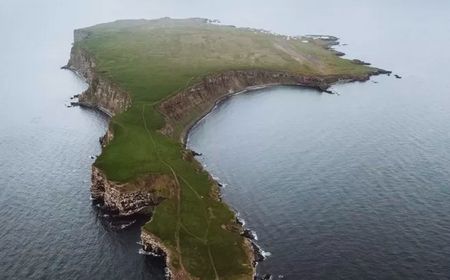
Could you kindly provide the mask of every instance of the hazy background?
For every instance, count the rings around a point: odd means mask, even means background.
[[[421,219],[432,221],[423,228],[413,229],[418,223],[401,223],[402,219],[374,224],[381,233],[389,232],[382,225],[405,226],[412,239],[394,233],[392,241],[406,239],[406,243],[395,243],[406,250],[406,255],[395,260],[387,272],[404,272],[394,268],[411,269],[410,277],[444,279],[448,276],[448,248],[441,244],[450,244],[448,224],[441,225],[448,217],[448,173],[444,167],[450,165],[450,158],[447,154],[450,133],[447,128],[450,80],[448,76],[450,37],[450,5],[447,1],[262,1],[33,1],[1,0],[0,5],[0,218],[0,276],[4,279],[67,279],[106,278],[161,279],[161,264],[138,254],[139,225],[122,232],[111,231],[105,221],[90,204],[89,197],[91,155],[99,154],[98,139],[104,132],[108,121],[98,113],[78,108],[65,108],[70,96],[81,92],[87,86],[72,74],[59,68],[67,62],[73,37],[73,29],[118,19],[172,17],[203,17],[220,20],[224,23],[265,29],[289,35],[318,33],[336,35],[347,45],[339,48],[353,57],[363,59],[402,75],[402,80],[378,78],[379,84],[355,84],[336,87],[342,94],[341,99],[325,95],[320,98],[307,92],[294,96],[291,91],[279,93],[274,100],[272,94],[253,95],[231,104],[230,111],[247,119],[219,118],[224,132],[233,132],[234,123],[246,124],[249,128],[260,127],[251,134],[239,134],[248,139],[290,135],[307,147],[317,149],[313,138],[299,137],[325,131],[341,137],[335,149],[341,149],[347,140],[349,147],[365,141],[379,147],[374,150],[388,162],[395,162],[396,156],[411,164],[399,170],[397,165],[392,166],[391,178],[403,179],[398,173],[419,174],[414,180],[413,191],[405,193],[394,181],[385,180],[386,188],[397,191],[400,197],[393,205],[400,205],[398,212],[411,201],[400,198],[418,198],[415,213]],[[284,162],[291,180],[284,184],[298,199],[292,204],[280,202],[288,208],[272,206],[279,211],[261,211],[268,201],[256,200],[254,189],[261,177],[239,177],[239,171],[246,172],[245,166],[233,173],[233,161],[226,163],[214,155],[214,151],[248,151],[249,160],[258,142],[237,142],[238,146],[222,141],[220,150],[211,145],[216,127],[206,124],[204,130],[198,132],[209,142],[198,142],[198,149],[210,154],[217,173],[233,174],[234,187],[225,190],[233,205],[240,201],[232,198],[240,197],[247,203],[240,209],[250,225],[257,229],[264,247],[275,254],[260,268],[268,272],[309,279],[321,271],[333,279],[336,260],[343,260],[342,255],[328,255],[330,259],[315,260],[305,248],[322,248],[325,255],[328,243],[308,247],[300,241],[311,241],[320,229],[320,223],[313,225],[310,231],[286,231],[285,224],[271,224],[266,221],[277,221],[281,210],[297,215],[296,226],[323,220],[320,211],[310,216],[298,216],[296,211],[309,204],[297,202],[307,198],[315,206],[328,202],[320,196],[304,196],[304,180],[296,176],[306,173],[323,187],[329,173],[319,173],[333,161],[325,161],[334,149],[332,145],[315,155],[325,163],[313,170],[305,168],[297,171],[288,168],[293,162]],[[388,134],[374,142],[369,142],[371,133],[352,140],[345,137],[346,129],[336,129],[337,125],[345,123],[348,128],[369,117],[378,126],[366,125],[374,135]],[[260,111],[247,110],[253,115],[244,115],[233,105],[259,104],[265,109],[277,103],[278,113],[271,123],[261,123]],[[296,102],[303,103],[305,122],[295,122],[297,130],[279,125],[287,117],[298,116]],[[262,173],[284,154],[274,150],[265,151],[272,157],[260,158],[257,170]],[[431,265],[433,269],[407,262],[414,248],[425,249],[421,261]],[[364,184],[367,196],[369,200],[383,194],[370,187],[377,179],[390,177],[383,173]],[[295,167],[304,166],[295,141],[289,141],[283,148],[298,156]],[[362,183],[357,180],[346,180],[344,175],[341,183],[348,186],[349,194]],[[415,148],[426,163],[414,170],[414,164],[421,161],[407,153]],[[351,269],[340,271],[350,278],[356,275],[347,262],[338,267]],[[308,113],[324,112],[308,127]],[[323,188],[318,188],[323,197],[339,197]],[[288,244],[300,244],[291,252],[281,253]],[[274,124],[278,129],[276,135],[257,134],[261,131],[270,132]],[[266,188],[270,189],[281,181],[266,180]],[[278,243],[281,231],[287,233],[285,244]],[[373,274],[385,272],[382,265],[374,267]],[[394,150],[390,141],[395,141],[405,147]],[[343,155],[333,159],[339,162],[352,159]],[[353,236],[345,231],[341,234],[345,240],[351,240]],[[417,236],[425,245],[411,245]],[[316,267],[324,260],[332,266]],[[373,221],[369,213],[360,220]],[[310,262],[300,263],[301,257],[309,258]],[[362,148],[361,155],[373,155]],[[419,196],[424,188],[429,196]],[[355,224],[351,229],[357,229],[364,224]],[[367,239],[361,230],[360,240]],[[337,174],[347,174],[351,168]],[[357,272],[366,271],[360,265]],[[362,255],[372,256],[363,250]]]

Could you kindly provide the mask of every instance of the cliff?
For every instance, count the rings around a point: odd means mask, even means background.
[[[166,198],[170,197],[173,186],[173,181],[168,175],[150,175],[144,176],[130,182],[122,183],[108,180],[103,171],[93,165],[91,179],[91,197],[95,200],[102,202],[104,208],[111,212],[124,216],[128,216],[143,213],[149,214],[153,208]],[[80,95],[78,104],[84,106],[102,111],[111,117],[122,112],[127,110],[131,105],[131,99],[128,93],[127,93],[108,80],[103,78],[96,73],[95,60],[88,52],[81,48],[73,46],[69,61],[65,68],[73,71],[78,75],[84,78],[90,87]],[[99,139],[102,147],[105,148],[113,138],[114,134],[110,125],[104,136]],[[79,40],[86,38],[88,34],[84,32],[76,30],[74,33],[75,43]]]
[[[68,63],[64,68],[69,69],[75,72],[80,76],[84,78],[89,85],[88,89],[78,96],[78,104],[84,106],[98,109],[108,115],[113,116],[128,109],[131,105],[131,99],[129,94],[110,81],[97,74],[95,70],[96,68],[96,64],[93,57],[86,52],[83,48],[73,47],[71,51],[70,59]],[[88,35],[75,35],[75,44],[77,44],[77,39],[80,40]],[[75,34],[85,34],[80,32],[75,31]]]
[[[181,271],[173,267],[171,260],[171,250],[164,246],[162,241],[151,233],[144,229],[141,232],[140,238],[143,245],[143,249],[148,252],[152,253],[163,258],[166,264],[165,273],[165,278],[168,280],[176,280],[189,279]]]
[[[385,73],[384,69],[373,73],[364,75],[340,75],[318,76],[307,76],[288,72],[265,70],[238,70],[236,71],[228,71],[203,77],[202,80],[194,85],[182,90],[178,93],[164,101],[159,105],[159,110],[165,117],[165,125],[160,131],[165,135],[170,136],[181,135],[183,142],[190,127],[200,118],[205,114],[210,111],[216,102],[236,93],[261,87],[283,85],[301,86],[316,89],[320,91],[326,91],[334,83],[344,80],[348,82],[355,81],[363,81],[368,80],[371,75]]]
[[[174,183],[171,177],[164,175],[148,175],[127,183],[121,183],[108,180],[103,172],[95,166],[92,166],[91,187],[91,195],[93,199],[102,201],[105,209],[122,216],[127,216],[137,214],[148,214],[162,201],[173,196],[174,190]]]

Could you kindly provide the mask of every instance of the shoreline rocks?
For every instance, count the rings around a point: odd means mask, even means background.
[[[371,63],[365,62],[361,60],[357,59],[355,59],[351,60],[356,64],[361,65],[371,65]]]
[[[140,235],[142,246],[144,251],[152,253],[152,254],[163,258],[165,262],[166,267],[165,268],[165,280],[174,280],[182,278],[176,278],[174,273],[174,269],[170,267],[170,251],[162,243],[159,239],[149,232],[145,230],[141,230],[141,235]]]
[[[105,208],[112,212],[116,213],[121,216],[128,216],[136,214],[147,214],[151,212],[153,208],[171,195],[171,191],[175,186],[172,178],[167,175],[161,175],[157,176],[153,175],[140,178],[134,181],[125,183],[120,183],[108,180],[103,172],[95,166],[92,166],[91,187],[91,193],[92,199],[102,201]]]

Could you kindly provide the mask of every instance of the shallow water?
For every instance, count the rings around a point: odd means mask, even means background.
[[[153,258],[138,254],[139,221],[127,230],[113,230],[89,200],[91,156],[100,153],[98,139],[106,130],[107,120],[101,114],[78,108],[65,108],[71,96],[82,91],[86,85],[71,73],[58,69],[68,60],[73,29],[122,18],[192,17],[197,16],[221,19],[225,23],[266,29],[292,35],[311,33],[331,34],[341,37],[344,44],[340,50],[401,74],[403,79],[377,77],[378,84],[368,83],[336,86],[339,97],[296,88],[280,88],[234,97],[209,116],[191,134],[190,146],[204,154],[201,160],[228,185],[224,190],[225,199],[240,211],[249,226],[257,231],[260,244],[273,255],[259,266],[260,271],[286,275],[290,279],[379,278],[448,279],[449,271],[449,143],[450,134],[446,124],[449,116],[450,83],[448,79],[450,8],[446,1],[433,1],[424,6],[421,1],[409,1],[407,7],[401,1],[381,1],[363,4],[359,1],[286,1],[279,3],[252,1],[112,1],[4,1],[0,2],[0,63],[0,269],[0,279],[162,279],[161,263]]]

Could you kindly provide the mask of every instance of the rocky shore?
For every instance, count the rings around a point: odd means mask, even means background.
[[[140,236],[143,248],[145,251],[150,252],[157,256],[164,258],[166,264],[165,273],[165,278],[169,280],[176,279],[185,279],[181,277],[183,276],[177,273],[177,270],[169,265],[171,264],[170,259],[171,257],[170,252],[172,251],[165,247],[161,241],[155,236],[151,233],[143,229]]]
[[[92,166],[91,187],[91,196],[94,200],[101,201],[106,209],[111,212],[121,216],[128,216],[138,214],[147,214],[164,199],[169,197],[173,191],[174,185],[173,179],[167,175],[149,175],[127,183],[120,183],[108,180],[103,172],[95,166]]]

